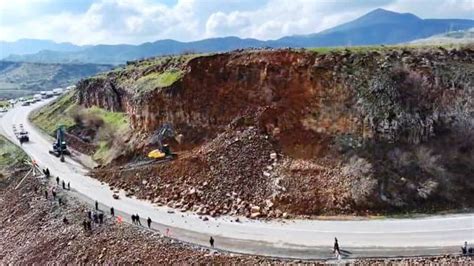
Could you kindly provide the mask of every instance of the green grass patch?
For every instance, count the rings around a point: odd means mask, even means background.
[[[6,170],[7,168],[16,166],[20,163],[22,163],[28,159],[27,155],[18,147],[2,136],[0,136],[0,171],[2,172]]]
[[[75,125],[74,120],[72,116],[75,111],[79,108],[75,102],[75,96],[74,91],[70,91],[60,97],[50,104],[43,107],[35,112],[31,116],[31,121],[38,127],[44,131],[48,134],[54,136],[56,130],[60,125],[64,125],[66,129]]]
[[[8,101],[0,101],[0,108],[5,107],[9,107],[10,105]]]
[[[97,148],[93,156],[92,156],[95,161],[106,161],[110,154],[110,151],[113,145],[113,139],[129,129],[129,119],[126,113],[116,112],[112,112],[96,107],[91,107],[93,108],[83,109],[81,112],[85,114],[93,115],[100,118],[104,121],[104,126],[99,130],[98,137]]]
[[[126,113],[118,112],[111,112],[101,108],[95,106],[90,108],[84,109],[81,112],[94,115],[102,119],[104,122],[106,126],[110,126],[113,130],[123,130],[123,129],[128,127],[129,123],[129,121],[128,117]]]
[[[167,87],[171,85],[182,77],[183,72],[179,70],[174,70],[161,73],[152,73],[140,78],[136,81],[135,88],[136,86],[136,91],[141,92],[150,91],[159,88]]]

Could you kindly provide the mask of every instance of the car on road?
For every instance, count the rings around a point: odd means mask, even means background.
[[[50,98],[54,96],[54,93],[51,91],[47,91],[43,97],[43,98],[48,99],[46,98]]]
[[[40,94],[36,94],[33,96],[33,100],[37,102],[37,101],[41,101],[43,98],[44,97]]]
[[[55,88],[57,89],[53,89],[53,94],[56,95],[61,95],[63,93],[63,89],[61,88]]]

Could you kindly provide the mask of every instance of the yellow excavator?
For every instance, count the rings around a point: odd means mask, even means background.
[[[174,159],[176,156],[176,154],[172,153],[170,148],[168,144],[163,144],[163,140],[166,138],[174,138],[179,144],[182,139],[182,134],[176,135],[176,134],[173,128],[170,124],[166,123],[159,129],[156,132],[152,137],[149,144],[154,144],[158,145],[158,149],[153,150],[148,153],[148,158],[159,160],[164,159]]]

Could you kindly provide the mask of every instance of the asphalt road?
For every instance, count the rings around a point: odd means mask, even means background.
[[[41,167],[49,167],[53,176],[58,176],[63,180],[70,182],[75,194],[91,204],[96,200],[100,202],[100,208],[107,210],[112,205],[118,214],[129,220],[130,215],[138,213],[144,225],[147,217],[153,219],[153,228],[164,233],[169,232],[170,237],[199,245],[208,246],[208,240],[211,235],[215,238],[217,248],[239,253],[255,254],[278,257],[305,259],[332,259],[331,247],[336,236],[339,240],[341,249],[347,251],[344,258],[367,257],[391,257],[458,253],[464,241],[474,242],[474,214],[443,215],[409,219],[345,220],[316,220],[256,221],[240,217],[240,222],[235,222],[233,217],[209,218],[209,221],[203,221],[197,214],[185,213],[165,207],[159,207],[149,202],[127,197],[121,191],[119,200],[112,199],[113,192],[108,185],[87,176],[88,169],[67,156],[64,164],[47,152],[52,146],[52,140],[30,124],[27,117],[32,110],[47,102],[43,101],[27,107],[18,106],[4,114],[0,114],[0,133],[17,143],[12,128],[13,124],[22,124],[30,134],[30,142],[22,146],[29,156],[36,160]]]

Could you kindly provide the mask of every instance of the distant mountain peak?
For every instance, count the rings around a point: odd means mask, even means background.
[[[375,19],[379,18],[380,19],[390,19],[397,18],[410,19],[421,20],[420,18],[415,15],[411,13],[400,13],[393,11],[387,10],[382,8],[378,8],[369,12],[358,19],[357,20],[365,18]]]
[[[322,32],[320,32],[324,34],[341,31],[346,31],[375,25],[388,24],[397,24],[416,23],[422,21],[420,18],[410,13],[400,13],[388,10],[381,8],[377,8],[354,20],[329,29]]]

